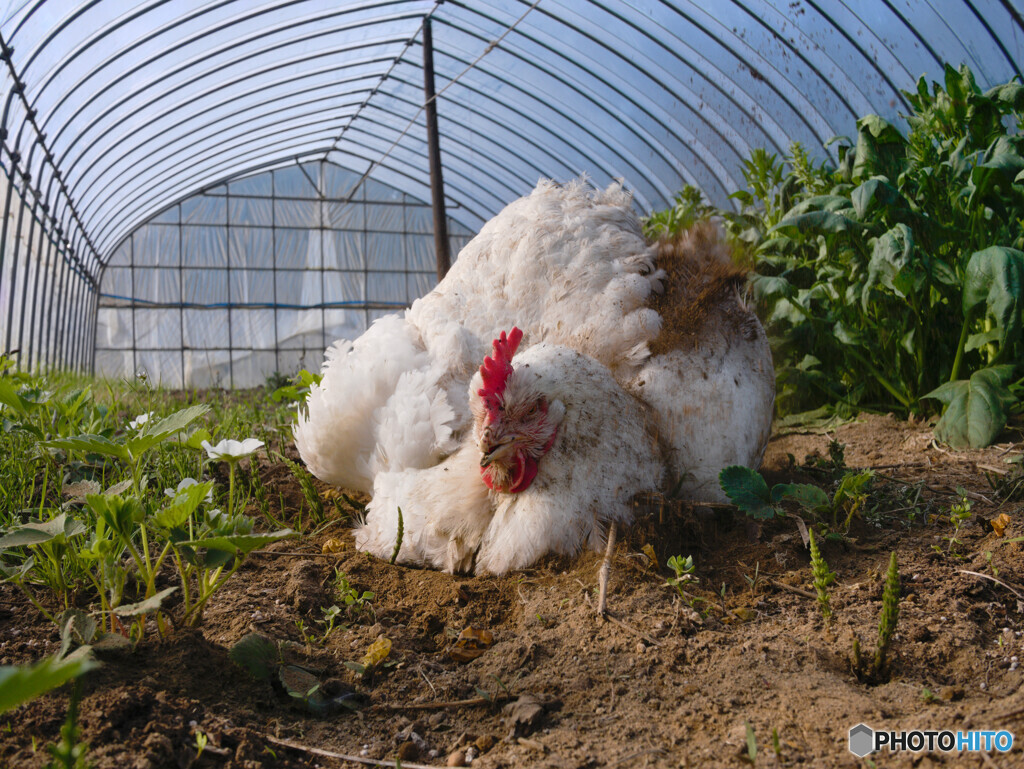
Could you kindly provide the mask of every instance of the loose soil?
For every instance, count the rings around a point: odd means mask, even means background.
[[[599,554],[553,560],[503,578],[469,578],[394,566],[355,551],[345,520],[254,554],[212,602],[199,631],[173,631],[160,641],[154,632],[137,648],[102,653],[103,666],[84,680],[80,722],[89,760],[98,769],[162,767],[268,767],[355,766],[310,749],[416,765],[443,765],[473,756],[472,767],[724,767],[748,765],[748,724],[757,743],[756,766],[870,767],[847,751],[848,728],[862,721],[877,729],[1009,729],[1018,739],[1010,754],[876,754],[877,766],[1024,767],[1024,693],[1021,675],[1024,581],[1020,538],[1024,533],[1021,498],[1002,500],[986,477],[1003,478],[1024,446],[1019,429],[984,451],[951,453],[933,444],[929,426],[868,415],[829,432],[776,434],[762,468],[769,482],[812,481],[832,489],[837,475],[828,468],[830,439],[844,443],[847,467],[876,469],[874,489],[846,537],[826,540],[822,552],[838,579],[830,592],[835,621],[827,628],[813,596],[808,554],[792,517],[758,525],[729,510],[643,502],[638,522],[615,549],[608,596],[610,620],[595,615]],[[357,709],[316,716],[277,685],[255,679],[228,658],[233,645],[252,632],[278,642],[285,662],[310,670],[329,694],[355,689],[366,697]],[[0,767],[42,767],[66,717],[68,686],[0,717]],[[10,585],[0,585],[0,664],[25,663],[58,650],[59,636]],[[885,568],[892,550],[898,555],[903,599],[888,674],[877,681],[860,680],[850,664],[854,636],[870,657],[875,647]],[[371,610],[344,617],[324,642],[301,633],[323,636],[322,609],[339,602],[333,586],[336,569],[358,590],[375,592]],[[298,508],[302,491],[283,465],[258,465],[276,516]],[[668,556],[694,554],[698,579],[696,613],[666,584]],[[468,662],[452,657],[454,640],[467,626],[491,632],[494,644]],[[344,663],[359,661],[379,635],[392,641],[390,656],[366,681]],[[973,511],[954,544],[948,515],[962,485]],[[201,755],[194,744],[197,730],[209,737]],[[1010,517],[1001,537],[997,532],[1002,512]]]

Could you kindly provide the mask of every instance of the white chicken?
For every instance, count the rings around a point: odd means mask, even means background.
[[[354,533],[357,547],[383,558],[391,556],[397,539],[398,509],[403,511],[404,532],[398,562],[480,574],[500,574],[530,565],[547,552],[574,555],[584,546],[598,547],[610,524],[629,521],[633,496],[659,488],[663,471],[660,448],[649,428],[645,407],[622,389],[605,366],[569,348],[541,341],[512,360],[522,335],[517,327],[507,336],[503,332],[469,386],[469,400],[473,416],[472,427],[454,454],[432,468],[379,473],[364,522]]]
[[[606,365],[621,382],[633,375],[648,356],[648,343],[658,335],[661,318],[646,304],[662,277],[654,268],[654,252],[646,243],[626,192],[616,184],[605,191],[588,191],[581,180],[562,187],[542,181],[531,195],[509,204],[462,251],[443,281],[402,315],[389,315],[375,322],[357,341],[337,341],[327,352],[321,385],[310,390],[307,415],[300,414],[295,434],[297,448],[312,473],[328,483],[370,493],[378,472],[430,467],[457,447],[459,435],[469,426],[468,383],[499,332],[518,325],[529,332],[530,344],[542,341],[568,346]]]
[[[659,443],[658,463],[646,485],[630,480],[634,492],[655,487],[662,477],[685,498],[725,502],[716,475],[728,463],[758,467],[770,429],[775,386],[770,351],[762,328],[738,292],[743,280],[711,225],[700,225],[674,242],[647,244],[628,195],[618,184],[597,192],[579,180],[562,186],[542,180],[532,194],[508,205],[464,248],[445,279],[404,314],[381,318],[356,342],[340,341],[328,351],[320,387],[313,387],[295,430],[296,444],[310,471],[326,482],[372,493],[375,498],[357,544],[374,552],[391,553],[400,504],[407,519],[407,560],[450,569],[467,568],[468,544],[448,552],[453,526],[447,508],[485,510],[486,486],[469,477],[473,413],[471,380],[497,333],[517,325],[527,330],[528,345],[516,359],[547,373],[542,394],[572,411],[574,398],[559,395],[589,382],[598,391],[610,382],[618,383],[616,401],[633,396],[647,406],[645,429]],[[619,446],[612,405],[587,401],[579,406],[593,413],[601,431],[588,435],[593,461],[583,451],[559,452],[556,445],[540,466],[567,463],[549,472],[572,477],[571,465],[596,467]],[[580,512],[575,546],[594,543],[595,521],[620,520],[618,512],[582,511],[575,504],[576,486],[567,482],[553,486],[562,506]],[[494,572],[478,521],[503,519],[501,505],[472,519],[473,536],[456,534],[454,540],[479,543],[476,568]],[[538,552],[573,550],[563,544],[564,529],[557,527],[546,532],[547,545]],[[420,483],[432,486],[415,510],[402,503]],[[567,369],[569,349],[582,370],[574,375]],[[526,564],[513,556],[518,544],[508,543],[507,563]],[[508,509],[535,509],[515,498]],[[559,366],[543,356],[560,349]],[[538,500],[546,486],[532,490]],[[562,377],[568,389],[550,380]]]

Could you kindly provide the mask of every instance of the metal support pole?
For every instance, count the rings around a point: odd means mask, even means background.
[[[435,247],[438,281],[442,280],[450,267],[450,250],[444,200],[444,190],[438,129],[434,79],[433,50],[431,20],[428,16],[424,21],[423,29],[425,113],[433,211]]]

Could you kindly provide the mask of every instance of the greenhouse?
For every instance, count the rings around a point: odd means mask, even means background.
[[[1024,767],[1024,0],[0,0],[0,769],[439,769],[761,767]]]
[[[4,348],[26,368],[68,365],[113,377],[143,372],[171,386],[253,386],[270,374],[311,366],[332,338],[358,335],[375,316],[407,305],[432,287],[432,204],[424,104],[423,27],[430,23],[444,209],[454,255],[483,223],[543,177],[565,180],[586,173],[598,187],[621,177],[642,214],[665,208],[684,184],[694,185],[717,205],[742,186],[741,161],[756,147],[783,154],[794,140],[823,158],[826,143],[871,111],[895,120],[909,108],[902,92],[920,76],[940,77],[944,62],[966,62],[983,88],[1021,72],[1021,14],[1008,2],[938,4],[748,3],[473,3],[409,1],[355,3],[10,3],[2,24],[4,216],[0,327]]]

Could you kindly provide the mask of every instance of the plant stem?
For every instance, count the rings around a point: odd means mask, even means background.
[[[970,319],[965,317],[960,336],[949,382],[955,382],[958,378],[969,330]]]
[[[51,622],[57,624],[53,616],[43,607],[24,583],[20,580],[15,580],[14,583],[26,596],[39,612]]]

